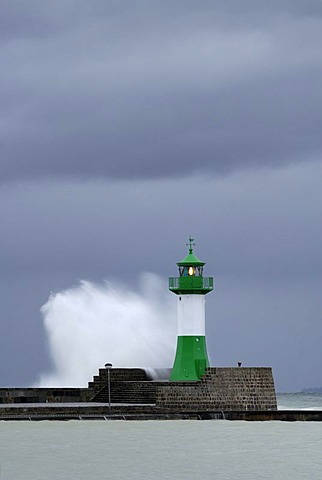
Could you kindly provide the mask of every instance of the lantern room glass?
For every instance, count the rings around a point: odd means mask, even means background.
[[[203,274],[203,266],[200,266],[189,265],[185,266],[180,266],[179,269],[179,275],[180,277],[187,276],[202,276]]]

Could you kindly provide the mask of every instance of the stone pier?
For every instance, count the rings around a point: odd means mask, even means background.
[[[110,370],[110,397],[113,408],[120,415],[126,415],[135,408],[141,412],[148,410],[157,414],[183,414],[191,412],[266,411],[277,409],[276,397],[272,369],[265,367],[212,367],[206,369],[205,375],[198,381],[184,381],[178,382],[152,380],[144,369],[120,369],[114,368]],[[50,403],[107,404],[109,399],[107,370],[102,368],[89,384],[87,388],[0,388],[0,404],[46,404]]]

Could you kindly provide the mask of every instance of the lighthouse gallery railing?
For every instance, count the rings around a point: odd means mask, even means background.
[[[213,277],[190,276],[192,277],[169,277],[169,289],[173,290],[178,289],[183,287],[186,288],[190,288],[213,289]]]

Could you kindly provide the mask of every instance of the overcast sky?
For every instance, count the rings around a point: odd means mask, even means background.
[[[278,391],[300,390],[309,386],[322,386],[321,320],[322,148],[322,61],[322,3],[315,1],[280,0],[170,1],[57,0],[53,3],[40,0],[3,0],[1,7],[0,30],[0,284],[1,288],[0,385],[30,385],[44,372],[52,368],[49,346],[39,310],[52,292],[59,292],[85,280],[101,283],[106,279],[121,281],[136,289],[142,272],[154,272],[162,277],[167,290],[167,277],[176,275],[175,263],[185,255],[187,238],[191,233],[196,239],[196,254],[207,263],[206,273],[215,277],[216,289],[207,299],[207,341],[213,365],[272,365]]]

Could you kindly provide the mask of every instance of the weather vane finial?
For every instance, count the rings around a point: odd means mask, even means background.
[[[188,246],[189,246],[189,254],[193,254],[193,246],[195,246],[194,239],[190,234],[189,239],[189,243],[185,244]]]

